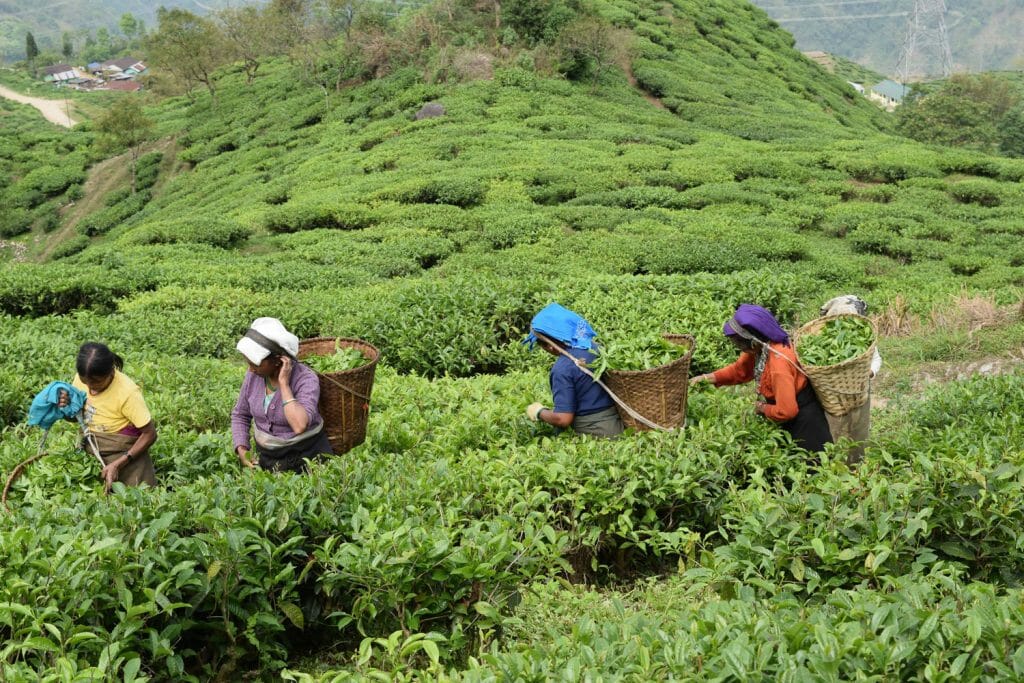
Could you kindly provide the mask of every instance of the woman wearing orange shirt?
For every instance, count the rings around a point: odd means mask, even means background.
[[[724,324],[724,334],[742,351],[739,360],[712,373],[693,377],[691,384],[709,380],[716,386],[737,385],[753,380],[757,382],[759,399],[755,404],[755,412],[777,423],[790,434],[800,447],[813,452],[823,451],[825,443],[833,442],[825,413],[808,379],[801,370],[788,336],[769,311],[761,307],[742,303],[731,320]]]

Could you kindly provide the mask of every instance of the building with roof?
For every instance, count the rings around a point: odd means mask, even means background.
[[[903,100],[909,92],[909,88],[905,85],[896,82],[890,79],[886,79],[881,82],[870,87],[869,98],[882,106],[888,111],[892,111],[901,104]]]
[[[106,61],[99,63],[94,70],[90,64],[90,70],[94,73],[110,77],[117,75],[132,77],[144,72],[147,68],[143,62],[133,57],[125,57]]]
[[[44,81],[59,83],[69,81],[79,76],[71,65],[63,64],[57,64],[45,67],[42,70]]]

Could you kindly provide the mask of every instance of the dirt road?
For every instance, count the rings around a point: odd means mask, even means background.
[[[4,87],[0,85],[0,96],[21,103],[30,105],[38,109],[46,119],[55,124],[69,128],[78,123],[68,115],[64,101],[30,97],[26,96]]]

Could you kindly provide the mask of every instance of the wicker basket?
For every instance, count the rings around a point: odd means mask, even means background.
[[[871,325],[873,340],[868,349],[858,356],[838,364],[827,366],[811,366],[801,362],[801,366],[809,379],[825,411],[835,416],[841,416],[862,405],[868,400],[871,375],[871,364],[876,348],[877,330],[873,322],[868,318],[854,314],[841,314],[841,315],[815,319],[802,326],[794,336],[794,348],[798,357],[801,338],[819,332],[827,321],[839,317],[854,317],[864,319]]]
[[[603,381],[613,392],[635,411],[651,422],[666,428],[678,428],[685,425],[688,391],[688,372],[695,344],[694,337],[690,335],[664,334],[663,338],[674,344],[688,347],[685,356],[664,365],[640,371],[607,370],[604,374]],[[621,407],[617,406],[625,426],[643,431],[650,429],[627,414]]]
[[[365,440],[370,400],[379,353],[378,349],[365,341],[349,338],[320,337],[301,341],[299,345],[298,359],[334,354],[338,348],[353,348],[359,350],[367,360],[366,364],[357,368],[322,374],[317,372],[320,382],[320,391],[319,411],[324,420],[325,429],[335,455],[345,453]]]

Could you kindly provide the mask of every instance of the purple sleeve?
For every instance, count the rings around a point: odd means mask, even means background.
[[[314,427],[322,421],[318,407],[320,396],[320,382],[316,373],[300,362],[296,367],[297,372],[293,373],[291,391],[297,401],[306,411],[309,417],[309,427]]]
[[[239,397],[231,413],[231,426],[233,445],[236,450],[240,446],[250,447],[249,433],[252,420],[252,415],[249,407],[248,396],[250,389],[252,373],[246,372]]]

